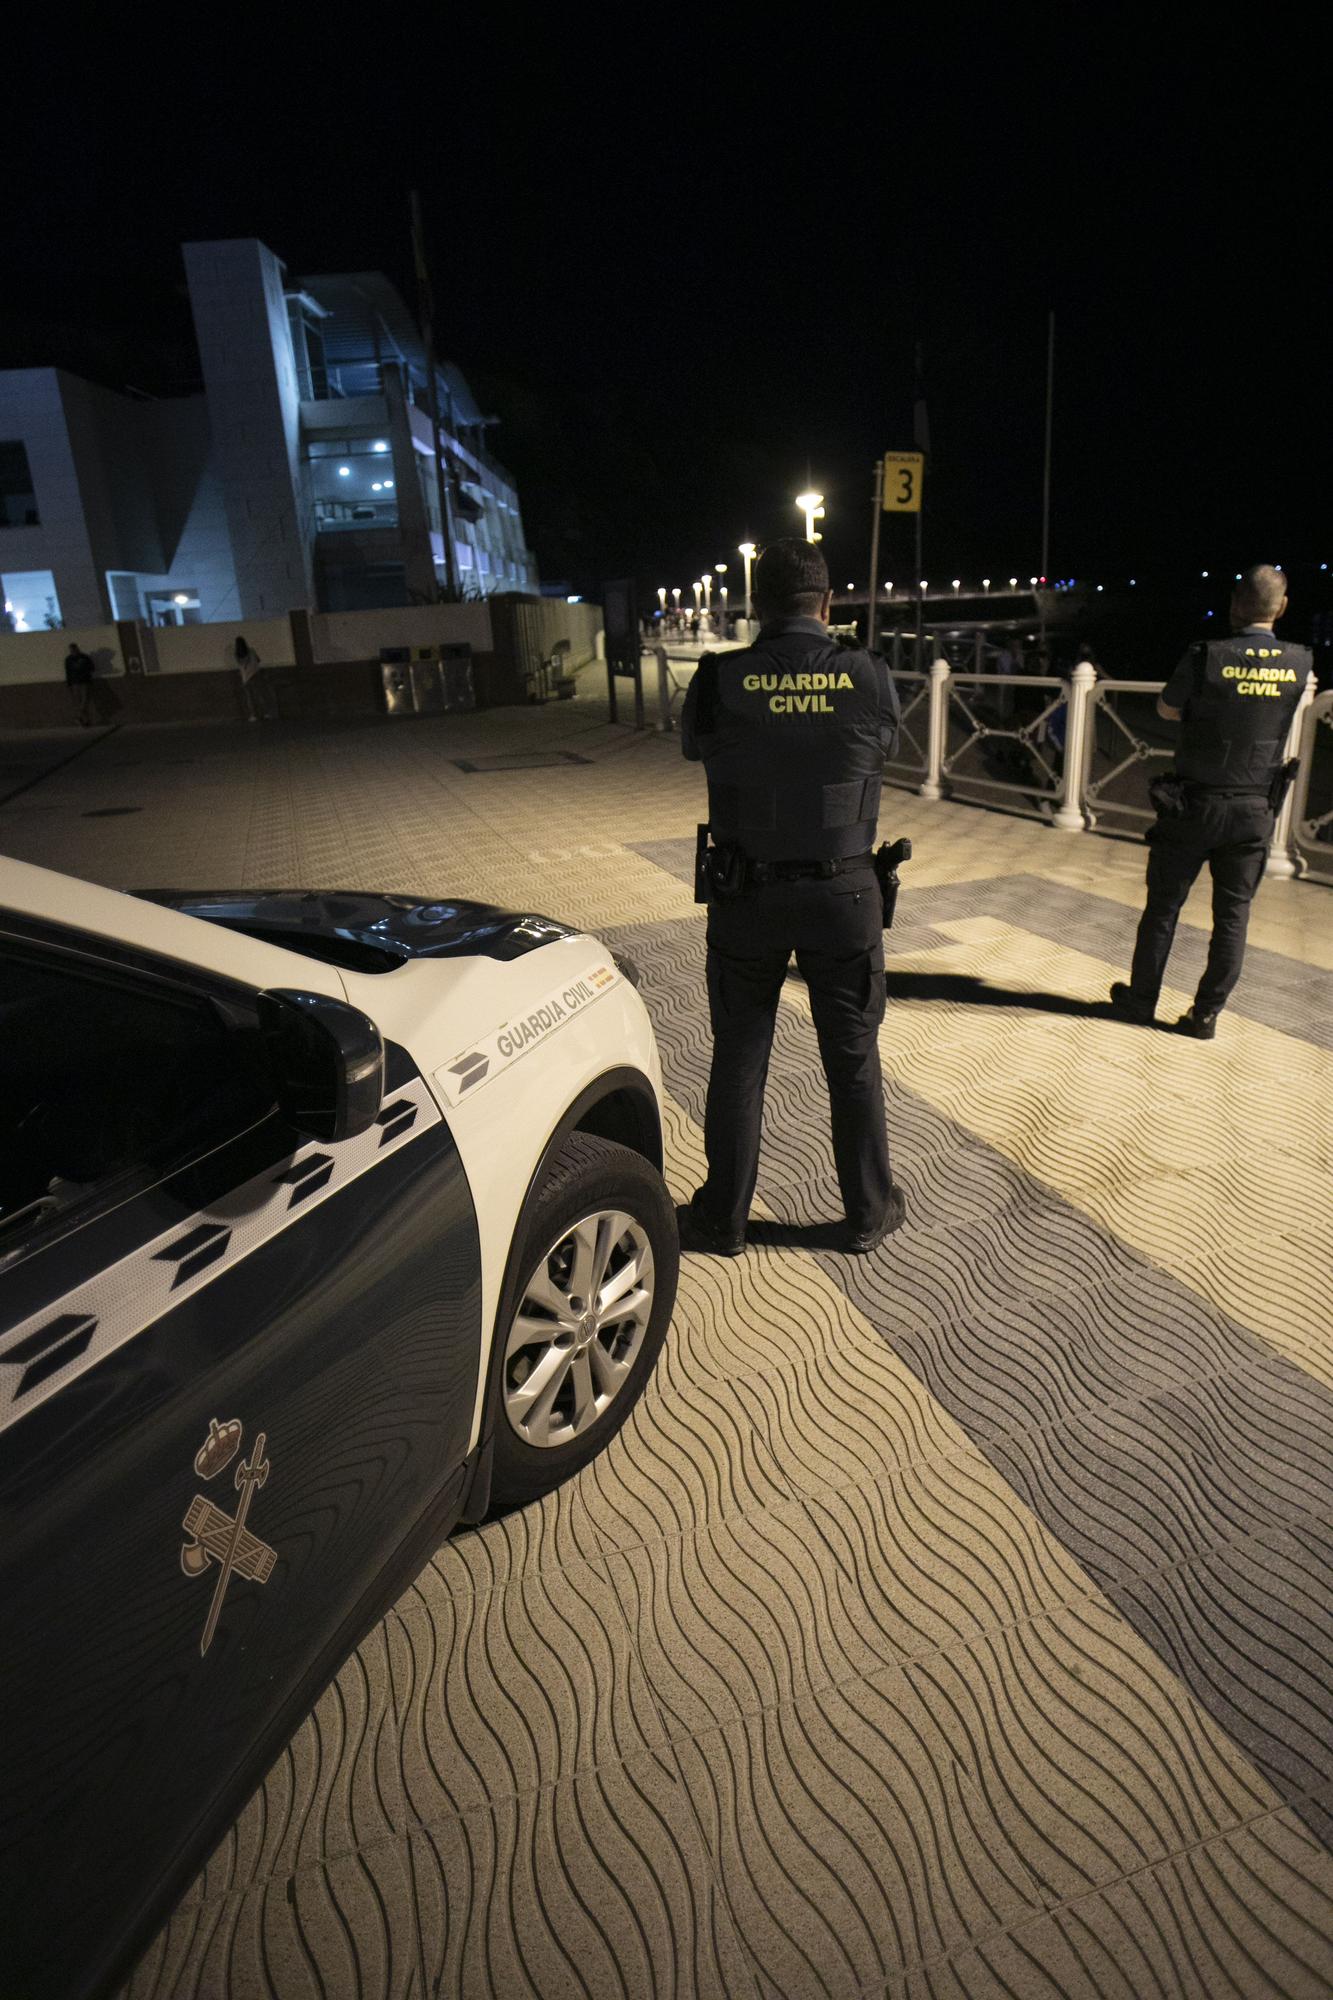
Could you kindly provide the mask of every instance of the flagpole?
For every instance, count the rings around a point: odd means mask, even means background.
[[[1046,386],[1041,552],[1041,581],[1039,588],[1045,590],[1049,573],[1049,543],[1053,410],[1053,386],[1055,331],[1055,315],[1053,310],[1048,313],[1048,340]],[[1040,641],[1043,656],[1045,651],[1045,619],[1044,598],[1038,600]]]
[[[873,509],[866,642],[867,650],[873,650],[875,643],[875,622],[877,598],[877,584],[883,491],[884,462],[881,458],[875,462],[873,482]]]

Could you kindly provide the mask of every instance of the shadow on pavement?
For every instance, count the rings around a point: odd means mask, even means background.
[[[901,1001],[953,1001],[976,1005],[1023,1008],[1062,1016],[1106,1020],[1132,1026],[1105,1001],[1088,1002],[1066,995],[1037,990],[1000,987],[974,975],[927,972],[900,972],[889,969],[885,975],[888,998]],[[1170,1028],[1172,1024],[1158,1020],[1150,1025],[1158,1028]]]

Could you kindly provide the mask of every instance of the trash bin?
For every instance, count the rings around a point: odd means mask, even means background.
[[[440,646],[443,687],[443,707],[449,712],[472,712],[476,706],[476,696],[473,672],[472,649],[470,643],[451,643]]]
[[[391,715],[413,714],[415,710],[409,648],[380,648],[379,656],[385,711]]]
[[[415,709],[418,714],[443,713],[445,704],[441,662],[432,651],[418,657],[411,665],[411,677]]]

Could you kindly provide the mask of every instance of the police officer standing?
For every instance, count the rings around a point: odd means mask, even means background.
[[[1290,770],[1283,762],[1284,745],[1312,663],[1308,649],[1275,639],[1273,627],[1288,606],[1285,577],[1265,564],[1246,571],[1234,589],[1230,611],[1232,638],[1195,645],[1187,652],[1158,698],[1158,713],[1181,724],[1175,770],[1154,782],[1151,793],[1159,815],[1148,833],[1147,903],[1139,927],[1129,983],[1111,986],[1111,1006],[1124,1020],[1152,1022],[1180,911],[1205,860],[1212,875],[1213,926],[1207,960],[1191,1010],[1176,1023],[1179,1030],[1202,1040],[1213,1039],[1219,1014],[1240,976],[1251,902],[1262,876]]]
[[[746,1221],[756,1181],[764,1089],[778,1003],[792,952],[807,986],[830,1100],[834,1156],[853,1252],[869,1253],[904,1220],[905,1198],[892,1181],[877,1037],[885,1006],[883,904],[872,860],[883,766],[896,741],[899,709],[888,667],[878,655],[838,647],[828,632],[831,592],[825,560],[809,542],[783,539],[766,547],[754,570],[754,595],[762,629],[751,648],[703,659],[688,692],[682,719],[684,755],[705,762],[709,799],[707,978],[714,1046],[704,1125],[708,1175],[685,1216],[684,1244],[732,1256],[744,1249]]]

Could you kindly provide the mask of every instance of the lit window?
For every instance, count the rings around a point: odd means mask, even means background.
[[[4,623],[11,631],[22,632],[59,629],[63,623],[53,573],[49,570],[5,573],[0,579],[3,589]]]

